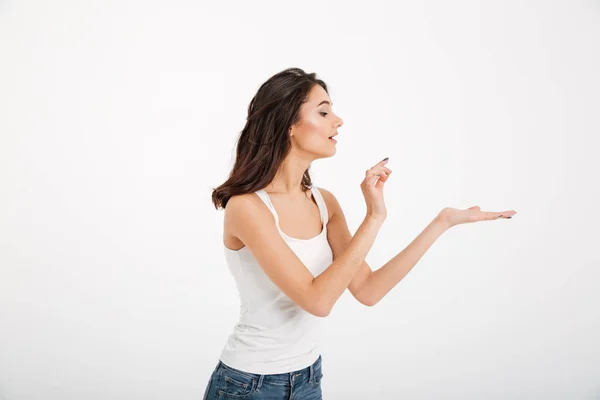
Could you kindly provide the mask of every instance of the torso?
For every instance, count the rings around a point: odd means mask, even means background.
[[[280,196],[276,194],[272,194],[267,192],[275,208],[279,218],[279,225],[281,230],[287,235],[294,238],[306,240],[319,235],[322,231],[323,227],[318,206],[310,190],[308,190],[305,197],[293,201]],[[232,250],[238,250],[244,247],[244,243],[230,232],[229,226],[225,223],[224,227],[223,240],[225,246]]]

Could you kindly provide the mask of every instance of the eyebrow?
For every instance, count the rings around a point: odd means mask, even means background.
[[[322,101],[322,102],[317,105],[317,107],[321,105],[322,104],[326,103],[331,105],[332,107],[333,103],[334,102],[330,103],[329,101],[325,100]]]

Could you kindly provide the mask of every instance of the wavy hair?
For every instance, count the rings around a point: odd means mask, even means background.
[[[235,163],[226,181],[217,188],[213,188],[212,201],[216,209],[225,208],[228,201],[234,195],[249,193],[262,189],[268,185],[275,176],[280,166],[291,150],[291,139],[288,133],[290,128],[300,120],[300,108],[308,99],[309,93],[315,85],[319,85],[328,93],[327,85],[313,73],[307,73],[299,68],[288,68],[274,75],[261,85],[257,92],[250,102],[245,126],[241,132],[237,143]],[[313,186],[309,171],[310,167],[303,174],[301,184],[305,192]]]

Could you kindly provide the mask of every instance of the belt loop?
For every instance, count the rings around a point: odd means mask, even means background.
[[[261,374],[260,375],[257,386],[257,390],[259,390],[260,389],[262,385],[263,379],[265,375]]]
[[[314,383],[314,372],[313,365],[315,364],[311,364],[309,368],[309,383]]]

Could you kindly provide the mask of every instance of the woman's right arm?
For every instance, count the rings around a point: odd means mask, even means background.
[[[347,288],[369,252],[384,221],[385,217],[368,213],[343,254],[334,261],[325,271],[315,278],[284,240],[274,223],[273,215],[257,196],[251,194],[230,197],[225,210],[225,224],[229,224],[229,230],[247,246],[266,274],[275,285],[293,301],[309,313],[321,317],[328,316],[334,305]]]
[[[384,219],[368,214],[360,225],[345,251],[322,273],[313,280],[313,288],[318,295],[320,300],[320,309],[324,316],[329,314],[334,305],[348,287],[361,266],[371,248],[382,225]]]

